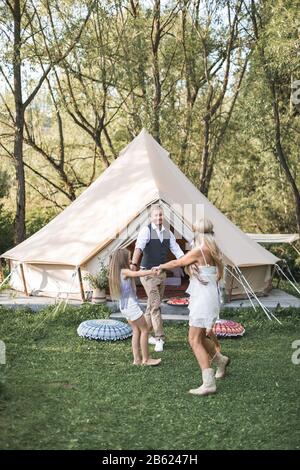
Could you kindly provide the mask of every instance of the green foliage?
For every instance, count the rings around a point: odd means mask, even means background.
[[[4,395],[6,390],[5,388],[7,373],[7,366],[4,364],[0,364],[0,399],[1,401],[1,396],[6,396]]]
[[[13,216],[12,212],[6,209],[0,207],[0,254],[4,253],[7,250],[13,246]]]
[[[14,246],[14,218],[13,214],[10,210],[0,207],[0,254],[3,253]],[[54,214],[53,209],[47,210],[36,209],[28,212],[26,222],[27,238],[33,234],[40,229],[45,225],[53,218]]]
[[[39,230],[44,226],[51,221],[54,216],[56,215],[53,209],[44,209],[36,208],[36,209],[29,211],[26,218],[26,230],[27,238],[29,237]]]
[[[5,282],[1,287],[0,285],[0,294],[3,290],[4,291],[9,288],[9,282]]]
[[[280,278],[279,287],[278,284],[278,278],[276,277],[273,282],[273,285],[276,289],[278,285],[278,288],[283,290],[288,293],[296,297],[300,298],[300,295],[295,289],[287,280]],[[299,290],[300,290],[300,285],[299,280],[298,283],[296,285]],[[288,276],[289,278],[291,277],[289,276]]]
[[[53,71],[48,73],[55,104],[45,82],[24,116],[35,145],[24,142],[26,161],[27,236],[32,235],[62,210],[106,168],[103,154],[111,164],[120,150],[144,127],[153,132],[155,111],[159,114],[161,144],[170,152],[173,160],[198,187],[202,165],[203,135],[203,118],[210,91],[205,68],[219,71],[209,79],[216,95],[222,90],[228,26],[224,20],[225,2],[215,1],[202,3],[199,13],[196,2],[183,2],[178,13],[172,15],[173,2],[165,2],[160,11],[162,31],[155,64],[153,50],[154,5],[140,3],[136,11],[132,10],[134,2],[95,2],[93,12],[76,46],[57,68],[60,84],[59,88]],[[291,82],[299,79],[298,2],[277,0],[254,1],[259,16],[259,39],[255,41],[251,14],[247,3],[243,2],[238,31],[240,31],[232,52],[233,61],[224,103],[211,124],[210,150],[215,146],[218,133],[233,102],[234,81],[243,58],[251,46],[252,52],[224,138],[213,158],[212,178],[208,198],[244,231],[271,232],[293,232],[297,230],[294,197],[275,152],[272,98],[265,74],[267,69],[276,86],[281,121],[282,143],[287,155],[290,170],[299,188],[300,106],[291,106]],[[86,12],[89,1],[77,2],[49,2],[57,30],[41,28],[31,2],[25,3],[21,26],[28,28],[29,38],[35,37],[36,50],[32,40],[26,41],[20,55],[27,61],[28,77],[23,77],[26,90],[33,89],[35,79],[40,73],[38,57],[45,57],[45,62],[52,62],[71,40]],[[13,246],[13,222],[15,207],[15,188],[7,186],[15,171],[12,158],[0,174],[0,196],[8,199],[5,208],[0,207],[0,252]],[[9,152],[13,152],[13,126],[6,105],[13,109],[14,98],[7,87],[0,102],[0,137]],[[13,56],[12,39],[13,23],[9,6],[0,7],[0,24],[11,26],[2,32],[3,46],[0,52],[0,59],[9,72]],[[154,65],[158,67],[162,100],[156,108],[155,87],[159,76],[154,76]],[[38,1],[35,7],[43,19],[47,12],[44,2]],[[288,253],[293,269],[298,272],[299,261]],[[63,148],[59,131],[61,123],[63,132]],[[106,127],[99,132],[104,115]],[[44,31],[50,58],[45,47]],[[195,94],[193,105],[190,94]],[[264,63],[260,51],[264,50]]]
[[[0,169],[0,254],[4,252],[8,249],[13,245],[13,215],[11,211],[4,207],[3,199],[9,195],[9,191],[11,186],[11,180],[8,171]]]
[[[108,287],[108,267],[103,264],[105,263],[101,262],[98,270],[96,274],[94,275],[90,273],[86,274],[84,277],[85,280],[87,280],[92,288],[105,289]]]
[[[34,312],[28,307],[19,307],[15,309],[7,309],[0,305],[0,317],[3,322],[2,329],[3,337],[22,337],[25,335],[29,341],[35,341],[49,336],[51,328],[74,326],[78,326],[83,321],[93,318],[108,318],[111,312],[107,306],[87,304],[84,304],[78,307],[67,305],[64,302],[60,305],[45,307],[38,312]]]
[[[82,322],[86,320],[94,318],[103,319],[108,318],[111,312],[109,308],[105,305],[94,305],[86,303],[79,307],[75,307],[69,306],[65,309],[64,308],[60,309],[55,317],[55,322],[57,318],[59,324],[66,326],[78,325]],[[53,307],[47,310],[50,310],[50,312],[53,312]],[[46,309],[44,311],[45,315],[47,315]]]
[[[11,184],[9,175],[7,171],[0,170],[0,200],[5,197],[7,197],[9,192],[10,186]]]
[[[266,248],[279,258],[286,261],[288,267],[291,271],[293,275],[298,282],[300,281],[300,256],[293,247],[287,244],[280,244],[278,245],[266,245]],[[288,271],[286,273],[290,279]],[[297,242],[297,248],[299,245]]]

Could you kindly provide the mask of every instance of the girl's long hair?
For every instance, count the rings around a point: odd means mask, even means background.
[[[114,251],[111,256],[109,266],[109,286],[111,298],[116,300],[121,298],[121,269],[130,269],[129,261],[130,251],[127,249],[121,248]],[[130,278],[131,282],[134,289],[135,289],[134,278]]]
[[[212,222],[208,219],[201,219],[192,226],[194,233],[194,244],[193,248],[198,248],[204,245],[209,249],[211,257],[214,263],[217,267],[221,277],[223,277],[224,267],[222,258],[222,254],[215,240]]]

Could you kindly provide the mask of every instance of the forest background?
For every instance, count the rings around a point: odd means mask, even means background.
[[[245,232],[280,233],[300,233],[300,176],[299,159],[300,137],[300,4],[299,0],[184,0],[178,1],[0,0],[0,253],[34,233],[65,208],[117,158],[119,152],[145,127],[161,145],[169,151],[172,159],[204,195]],[[292,249],[280,247],[273,251],[289,260],[295,273],[300,271],[300,260]]]

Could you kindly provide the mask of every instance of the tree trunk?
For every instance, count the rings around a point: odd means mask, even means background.
[[[153,78],[154,86],[153,109],[153,134],[156,140],[160,143],[160,117],[161,95],[160,71],[159,66],[158,50],[161,37],[160,22],[160,0],[155,0],[154,5],[154,15],[152,27],[152,32],[151,37],[152,43],[153,65]]]
[[[22,98],[21,58],[20,54],[21,44],[21,9],[19,0],[15,0],[14,5],[14,55],[13,62],[15,110],[15,124],[14,147],[14,153],[17,185],[16,198],[16,208],[15,225],[14,242],[17,244],[23,241],[26,237],[25,226],[25,176],[23,158],[23,142],[24,120],[24,108]]]
[[[153,103],[153,132],[154,136],[159,143],[160,143],[160,114],[161,94],[160,75],[159,70],[158,59],[156,55],[154,58],[153,75],[155,87]]]
[[[285,173],[288,182],[293,192],[295,203],[296,221],[299,234],[300,236],[300,196],[296,181],[293,176],[288,165],[288,161],[282,144],[281,137],[281,127],[280,114],[278,106],[278,99],[275,84],[268,78],[269,83],[272,95],[273,103],[272,102],[273,110],[273,116],[275,132],[275,141],[276,155]]]
[[[209,118],[204,120],[204,124],[203,135],[204,138],[202,154],[201,165],[200,188],[199,188],[202,193],[206,196],[207,196],[208,191],[206,179],[207,175],[208,165],[210,153],[209,145],[210,141],[210,120]]]
[[[184,137],[183,137],[180,149],[179,165],[182,171],[183,170],[184,170],[187,163],[186,160],[186,156],[188,147],[192,124],[192,119],[193,107],[189,105],[187,105],[187,112],[185,122],[185,130]]]

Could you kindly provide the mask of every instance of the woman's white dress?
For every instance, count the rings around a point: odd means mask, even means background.
[[[206,285],[202,284],[196,276],[192,276],[190,279],[190,283],[186,292],[190,295],[189,308],[189,326],[211,329],[219,317],[220,305],[218,288],[216,279],[217,275],[217,270],[215,266],[205,265],[207,266],[198,266],[199,270],[199,276],[208,283]]]

